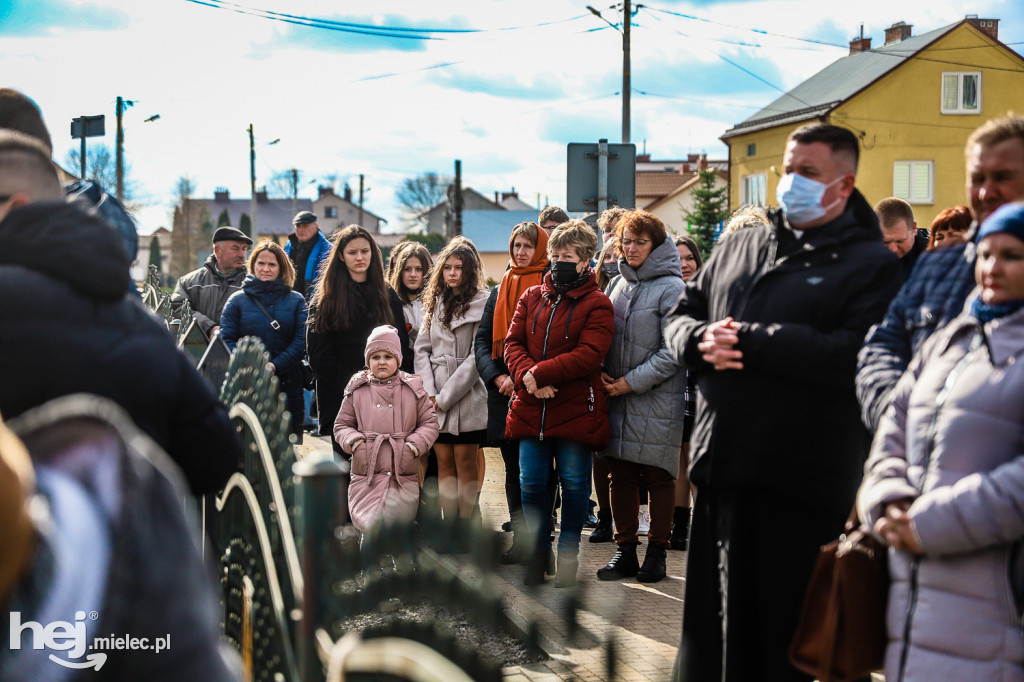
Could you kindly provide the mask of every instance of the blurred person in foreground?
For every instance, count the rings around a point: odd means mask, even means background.
[[[193,493],[213,493],[223,486],[241,459],[241,445],[223,404],[175,344],[165,325],[140,304],[125,275],[129,264],[118,234],[92,212],[62,200],[62,192],[47,149],[31,137],[0,130],[0,321],[0,377],[0,413],[10,418],[54,398],[84,391],[110,398],[125,409],[140,428],[153,439],[182,467]]]
[[[882,419],[857,502],[862,520],[889,546],[890,597],[887,612],[888,647],[885,658],[885,679],[912,682],[940,679],[975,680],[1024,680],[1024,641],[1021,637],[1024,573],[1019,547],[1024,536],[1024,355],[1024,205],[1012,202],[996,210],[979,226],[975,272],[977,285],[962,313],[928,340],[894,390],[891,407]]]

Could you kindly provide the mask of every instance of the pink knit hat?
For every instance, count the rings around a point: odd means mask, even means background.
[[[369,358],[371,354],[379,350],[383,350],[395,356],[401,365],[402,359],[401,344],[396,328],[389,325],[383,325],[374,328],[368,338],[364,353],[364,358],[369,367]]]

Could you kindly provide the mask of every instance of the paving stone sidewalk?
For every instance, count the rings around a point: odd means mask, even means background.
[[[670,678],[680,636],[686,553],[668,551],[668,578],[655,584],[643,584],[634,580],[599,582],[595,573],[614,555],[615,543],[588,543],[590,529],[585,529],[580,550],[579,593],[582,606],[578,613],[579,631],[571,636],[562,614],[572,591],[556,589],[551,578],[544,585],[528,588],[522,585],[524,567],[503,565],[493,580],[495,587],[503,593],[511,616],[523,626],[534,620],[541,624],[541,644],[550,659],[528,665],[505,668],[503,672],[505,682],[572,680],[596,681],[663,682]],[[481,512],[484,523],[497,531],[508,516],[504,493],[504,467],[498,449],[487,448],[485,480],[481,496]],[[617,664],[613,674],[609,675],[606,654],[609,638],[613,638],[617,653]],[[308,436],[299,451],[303,454],[312,448],[330,447]],[[472,570],[463,564],[464,577],[473,579]],[[646,547],[645,538],[639,550],[641,561]],[[512,534],[506,534],[508,544]]]

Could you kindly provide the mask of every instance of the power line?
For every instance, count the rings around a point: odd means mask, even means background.
[[[783,49],[822,52],[823,50],[822,46],[818,46],[806,47],[794,45],[765,45],[758,43],[753,43],[737,40],[732,40],[724,38],[714,38],[703,36],[697,36],[690,34],[684,33],[676,29],[669,29],[682,36],[700,40],[710,41],[746,47],[761,49]],[[660,22],[663,20],[653,13],[648,12],[650,17]],[[647,6],[642,6],[642,9],[648,9]],[[829,44],[827,47],[836,47]]]
[[[226,10],[251,16],[316,28],[373,36],[425,40],[444,40],[432,34],[467,34],[508,31],[537,28],[579,20],[589,15],[583,14],[568,18],[526,25],[501,27],[488,29],[470,28],[461,29],[447,28],[429,28],[398,26],[384,26],[323,19],[250,7],[221,0],[185,0],[193,3],[213,8]]]
[[[645,5],[648,9],[682,18],[705,23],[752,32],[768,36],[775,37],[833,47],[846,49],[848,46],[829,42],[805,38],[784,35],[763,30],[739,26],[716,21],[692,15],[652,7]]]
[[[462,59],[457,61],[446,62],[435,64],[429,66],[412,69],[405,71],[385,73],[373,75],[355,79],[348,81],[351,83],[361,82],[386,78],[422,71],[437,69],[455,65],[462,63]]]

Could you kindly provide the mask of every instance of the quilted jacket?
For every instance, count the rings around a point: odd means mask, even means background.
[[[970,315],[961,315],[928,341],[894,391],[893,405],[881,423],[858,498],[859,513],[872,526],[880,517],[886,503],[909,498],[913,501],[909,511],[924,554],[918,559],[903,551],[889,550],[891,584],[887,618],[889,642],[885,666],[886,680],[913,682],[942,679],[1024,681],[1024,636],[1021,625],[1021,592],[1020,547],[1024,531],[1024,310],[982,326]],[[905,669],[900,675],[900,662],[905,657]]]
[[[605,372],[613,378],[624,377],[633,392],[609,399],[610,443],[599,455],[659,467],[677,478],[679,469],[679,452],[682,441],[686,378],[666,344],[662,329],[662,321],[673,309],[685,285],[680,275],[681,265],[677,248],[669,238],[654,249],[638,269],[634,269],[621,257],[619,261],[620,276],[611,281],[607,293],[614,307],[614,336],[605,364]]]
[[[606,447],[609,441],[606,399],[601,380],[601,363],[610,346],[613,332],[613,311],[609,300],[598,288],[593,276],[583,285],[561,295],[553,290],[549,273],[544,276],[543,284],[528,288],[518,302],[505,343],[504,358],[515,384],[515,390],[507,418],[506,438],[514,440],[525,438],[558,438],[584,443],[595,449]],[[531,369],[539,387],[554,386],[558,392],[551,399],[539,399],[528,393],[523,383],[523,376]]]

